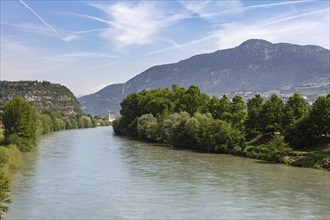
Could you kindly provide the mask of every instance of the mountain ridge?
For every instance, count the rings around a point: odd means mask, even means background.
[[[151,67],[130,79],[125,83],[110,85],[96,93],[79,98],[79,101],[86,113],[106,115],[109,110],[118,115],[120,108],[119,104],[124,97],[133,92],[138,92],[144,89],[148,90],[158,88],[163,88],[170,87],[173,83],[187,88],[192,84],[199,86],[201,90],[209,95],[221,96],[222,94],[237,93],[247,91],[258,93],[268,93],[271,91],[282,91],[284,87],[292,93],[288,87],[294,88],[298,86],[303,86],[307,83],[313,84],[314,81],[322,80],[329,84],[329,80],[325,78],[329,76],[329,50],[323,48],[315,45],[306,45],[302,46],[294,44],[284,43],[274,44],[265,40],[255,39],[250,39],[233,48],[218,50],[214,52],[205,54],[199,54],[178,62],[169,64],[158,65]],[[321,91],[325,90],[327,86],[323,86],[319,91],[309,95],[310,92],[298,91],[307,96],[315,96]]]

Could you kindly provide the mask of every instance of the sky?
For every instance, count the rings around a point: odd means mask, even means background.
[[[191,1],[187,0],[121,1],[37,0],[0,0],[1,6],[1,58],[1,80],[15,81],[22,80],[44,80],[65,85],[78,97],[95,92],[110,84],[123,83],[152,66],[177,62],[197,54],[208,53],[237,46],[249,39],[262,39],[275,43],[283,42],[304,45],[318,45],[328,49],[330,45],[329,33],[330,23],[330,0],[311,0],[277,1],[201,0]]]

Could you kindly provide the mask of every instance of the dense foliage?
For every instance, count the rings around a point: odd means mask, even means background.
[[[108,122],[104,119],[98,119],[83,115],[65,115],[58,113],[54,113],[49,111],[45,111],[39,114],[32,105],[24,100],[19,96],[15,96],[12,100],[5,102],[2,115],[2,122],[5,128],[4,132],[6,143],[14,144],[22,151],[28,151],[35,147],[40,136],[40,135],[55,131],[79,128],[86,128],[95,127],[98,125],[106,125]]]
[[[1,217],[2,213],[6,212],[8,211],[8,207],[5,205],[7,204],[11,202],[11,201],[8,194],[9,192],[9,182],[4,173],[4,167],[6,163],[5,158],[6,160],[5,151],[1,150],[0,151],[0,219],[2,219]]]
[[[308,106],[307,101],[297,93],[291,96],[286,103],[275,94],[271,95],[270,99],[264,100],[259,94],[248,100],[246,105],[241,96],[234,96],[231,100],[225,95],[220,98],[214,97],[210,98],[195,85],[185,89],[173,84],[172,89],[159,89],[129,94],[121,104],[121,117],[113,123],[114,132],[118,134],[155,142],[167,143],[175,146],[208,151],[235,154],[277,162],[283,162],[283,157],[294,154],[293,149],[306,149],[310,148],[321,140],[329,138],[330,104],[330,95],[318,98],[312,106]],[[329,152],[325,152],[327,156],[322,166],[326,168],[330,166]]]

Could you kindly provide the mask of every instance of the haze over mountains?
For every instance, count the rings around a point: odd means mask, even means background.
[[[213,53],[197,55],[177,63],[154,66],[134,77],[125,83],[110,85],[96,93],[78,98],[81,104],[84,112],[94,115],[107,115],[110,111],[115,114],[119,115],[120,103],[129,93],[138,92],[144,89],[149,90],[157,88],[165,88],[175,84],[186,88],[193,84],[199,86],[201,90],[209,95],[220,96],[224,94],[232,95],[237,93],[246,98],[252,97],[255,93],[269,94],[275,92],[284,97],[297,92],[307,97],[312,102],[317,96],[329,93],[330,51],[321,47],[311,45],[303,46],[285,43],[273,44],[264,40],[251,39],[234,48],[224,50],[220,50]]]

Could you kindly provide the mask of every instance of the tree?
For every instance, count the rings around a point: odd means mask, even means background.
[[[309,116],[310,118],[310,125],[313,129],[314,133],[317,137],[322,135],[327,136],[330,132],[330,94],[326,95],[328,96],[321,96],[314,102]]]
[[[192,115],[196,112],[205,113],[207,110],[208,105],[209,101],[209,97],[205,94],[201,92],[198,86],[193,85],[191,86],[190,86],[188,90],[186,90],[181,100],[181,105],[180,109],[181,111],[185,111]]]
[[[231,124],[236,128],[238,128],[241,132],[244,128],[244,126],[247,115],[245,109],[246,109],[246,105],[242,97],[238,95],[237,95],[232,98],[231,113],[232,114],[231,119]]]
[[[284,104],[283,100],[279,98],[276,94],[272,94],[269,100],[268,100],[262,105],[261,114],[261,130],[263,133],[267,133],[282,132],[282,128]]]
[[[214,96],[210,99],[210,100],[208,108],[208,112],[211,113],[214,119],[221,119],[223,115],[223,111],[224,110],[220,109],[224,107],[223,103],[220,104],[220,99]],[[230,100],[225,97],[226,101],[224,102],[230,105]],[[229,102],[229,103],[227,102],[228,100]],[[225,109],[228,110],[228,108]],[[223,99],[222,102],[224,101]]]
[[[292,126],[287,128],[285,134],[285,141],[289,143],[291,147],[296,149],[300,149],[311,146],[312,145],[317,141],[318,137],[319,136],[315,135],[315,131],[313,127],[310,125],[312,124],[309,115],[305,117],[304,117],[299,120]]]
[[[169,115],[168,120],[167,118],[164,122],[164,139],[166,143],[181,147],[187,147],[191,145],[191,139],[187,138],[188,136],[187,132],[186,125],[188,121],[191,117],[189,113],[185,112],[179,112],[181,113],[176,113]]]
[[[229,123],[230,123],[232,115],[231,112],[231,106],[232,104],[229,98],[225,95],[223,95],[219,102],[219,111],[220,109],[219,117],[215,118],[218,119],[223,120]]]
[[[256,94],[255,96],[247,101],[247,115],[248,113],[246,124],[246,129],[249,131],[255,132],[260,131],[261,127],[261,111],[264,101],[260,94]]]
[[[291,127],[300,119],[304,117],[308,114],[308,102],[301,96],[298,94],[296,93],[292,96],[290,96],[286,104],[285,104],[283,120],[283,125],[285,129],[287,129]]]
[[[41,120],[43,128],[43,134],[46,134],[51,132],[53,128],[52,127],[52,121],[51,117],[47,114],[42,114],[41,116]]]
[[[137,126],[138,134],[140,139],[145,139],[149,140],[158,141],[160,135],[157,133],[159,132],[157,118],[156,118],[151,114],[145,114],[138,118],[137,122]]]
[[[185,94],[186,89],[177,85],[178,84],[174,84],[173,86],[172,84],[172,100],[171,100],[173,104],[173,108],[171,113],[175,113],[173,112],[179,113],[181,110],[182,103],[181,103],[183,95]]]
[[[191,140],[191,143],[189,147],[194,148],[202,149],[204,150],[208,150],[212,147],[209,142],[210,141],[210,137],[209,132],[210,131],[213,124],[214,119],[210,113],[207,114],[195,113],[195,115],[188,120],[186,124],[187,135],[187,139]]]
[[[15,96],[12,100],[6,101],[3,108],[3,123],[5,127],[4,135],[7,141],[11,143],[16,144],[18,148],[22,151],[28,151],[35,147],[37,143],[37,122],[36,124],[37,118],[37,113],[35,109],[29,103],[24,101],[20,96]]]

